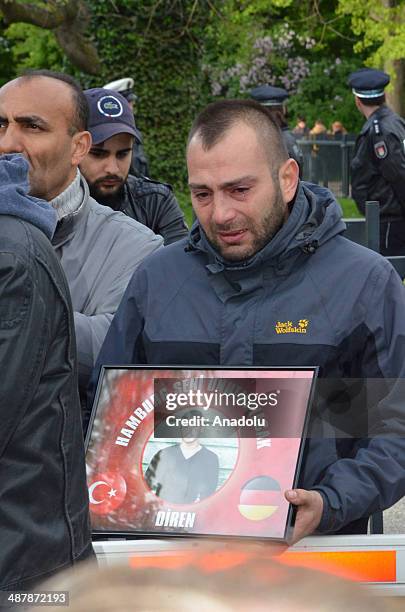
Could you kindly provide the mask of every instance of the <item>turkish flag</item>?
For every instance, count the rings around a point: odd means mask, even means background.
[[[126,496],[127,490],[126,480],[118,473],[111,473],[106,472],[95,475],[92,481],[88,486],[89,494],[90,509],[92,513],[102,515],[108,514],[119,507],[123,502]]]

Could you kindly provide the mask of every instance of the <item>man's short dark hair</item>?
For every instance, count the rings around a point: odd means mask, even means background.
[[[67,74],[44,69],[37,70],[28,70],[21,75],[20,78],[27,79],[43,76],[64,82],[72,89],[73,109],[71,131],[72,135],[77,132],[87,130],[89,113],[88,103],[80,85],[73,77]]]
[[[385,94],[380,95],[382,96],[371,98],[365,98],[358,96],[362,104],[369,107],[378,106],[384,105],[386,101],[386,97]]]
[[[220,141],[233,126],[240,122],[248,125],[255,129],[259,140],[262,144],[270,161],[272,170],[278,170],[281,164],[288,159],[288,155],[281,131],[268,111],[266,107],[252,100],[229,99],[215,102],[208,105],[196,118],[189,133],[188,146],[192,138],[196,135],[201,139],[203,149],[209,150]]]

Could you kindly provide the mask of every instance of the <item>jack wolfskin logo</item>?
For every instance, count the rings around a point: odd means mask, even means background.
[[[300,319],[297,324],[296,324],[291,321],[282,322],[278,321],[275,326],[275,330],[277,334],[295,333],[302,334],[306,334],[310,322],[306,319]]]

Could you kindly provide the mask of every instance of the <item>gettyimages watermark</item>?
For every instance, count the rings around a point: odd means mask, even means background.
[[[168,411],[172,411],[182,407],[198,407],[205,411],[211,408],[219,407],[234,408],[245,407],[249,410],[255,410],[259,408],[273,407],[277,405],[280,390],[268,393],[262,392],[237,391],[227,392],[218,390],[206,392],[205,391],[189,389],[190,390],[177,393],[172,392],[167,393],[165,399],[165,406]]]
[[[258,431],[263,436],[269,435],[270,427],[277,437],[300,436],[302,431],[302,421],[306,414],[311,385],[311,379],[296,380],[293,392],[295,398],[291,398],[291,385],[286,385],[289,381],[285,379],[247,378],[211,378],[197,377],[193,379],[154,379],[154,398],[155,438],[196,438],[255,437]],[[284,413],[284,418],[279,417]]]
[[[154,434],[156,438],[174,438],[197,437],[201,438],[252,437],[294,438],[301,437],[305,424],[308,438],[348,438],[405,437],[405,379],[317,379],[315,384],[308,378],[257,379],[249,378],[209,378],[198,377],[183,379],[154,379]]]

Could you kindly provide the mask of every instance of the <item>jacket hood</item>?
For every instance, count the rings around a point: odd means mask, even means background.
[[[0,214],[13,216],[29,222],[43,231],[49,239],[52,237],[57,223],[56,212],[49,203],[37,198],[33,197],[28,194],[30,188],[29,184],[28,175],[29,165],[26,159],[20,154],[8,154],[0,156]]]
[[[342,219],[342,210],[331,192],[327,189],[311,183],[300,182],[291,210],[289,217],[277,234],[258,252],[249,259],[241,262],[230,262],[223,258],[210,244],[204,232],[196,220],[191,229],[187,249],[191,250],[202,251],[208,254],[210,260],[209,269],[213,272],[218,272],[224,269],[244,269],[254,267],[264,262],[272,260],[277,264],[281,261],[301,252],[308,254],[314,253],[318,247],[345,230],[346,226]]]

